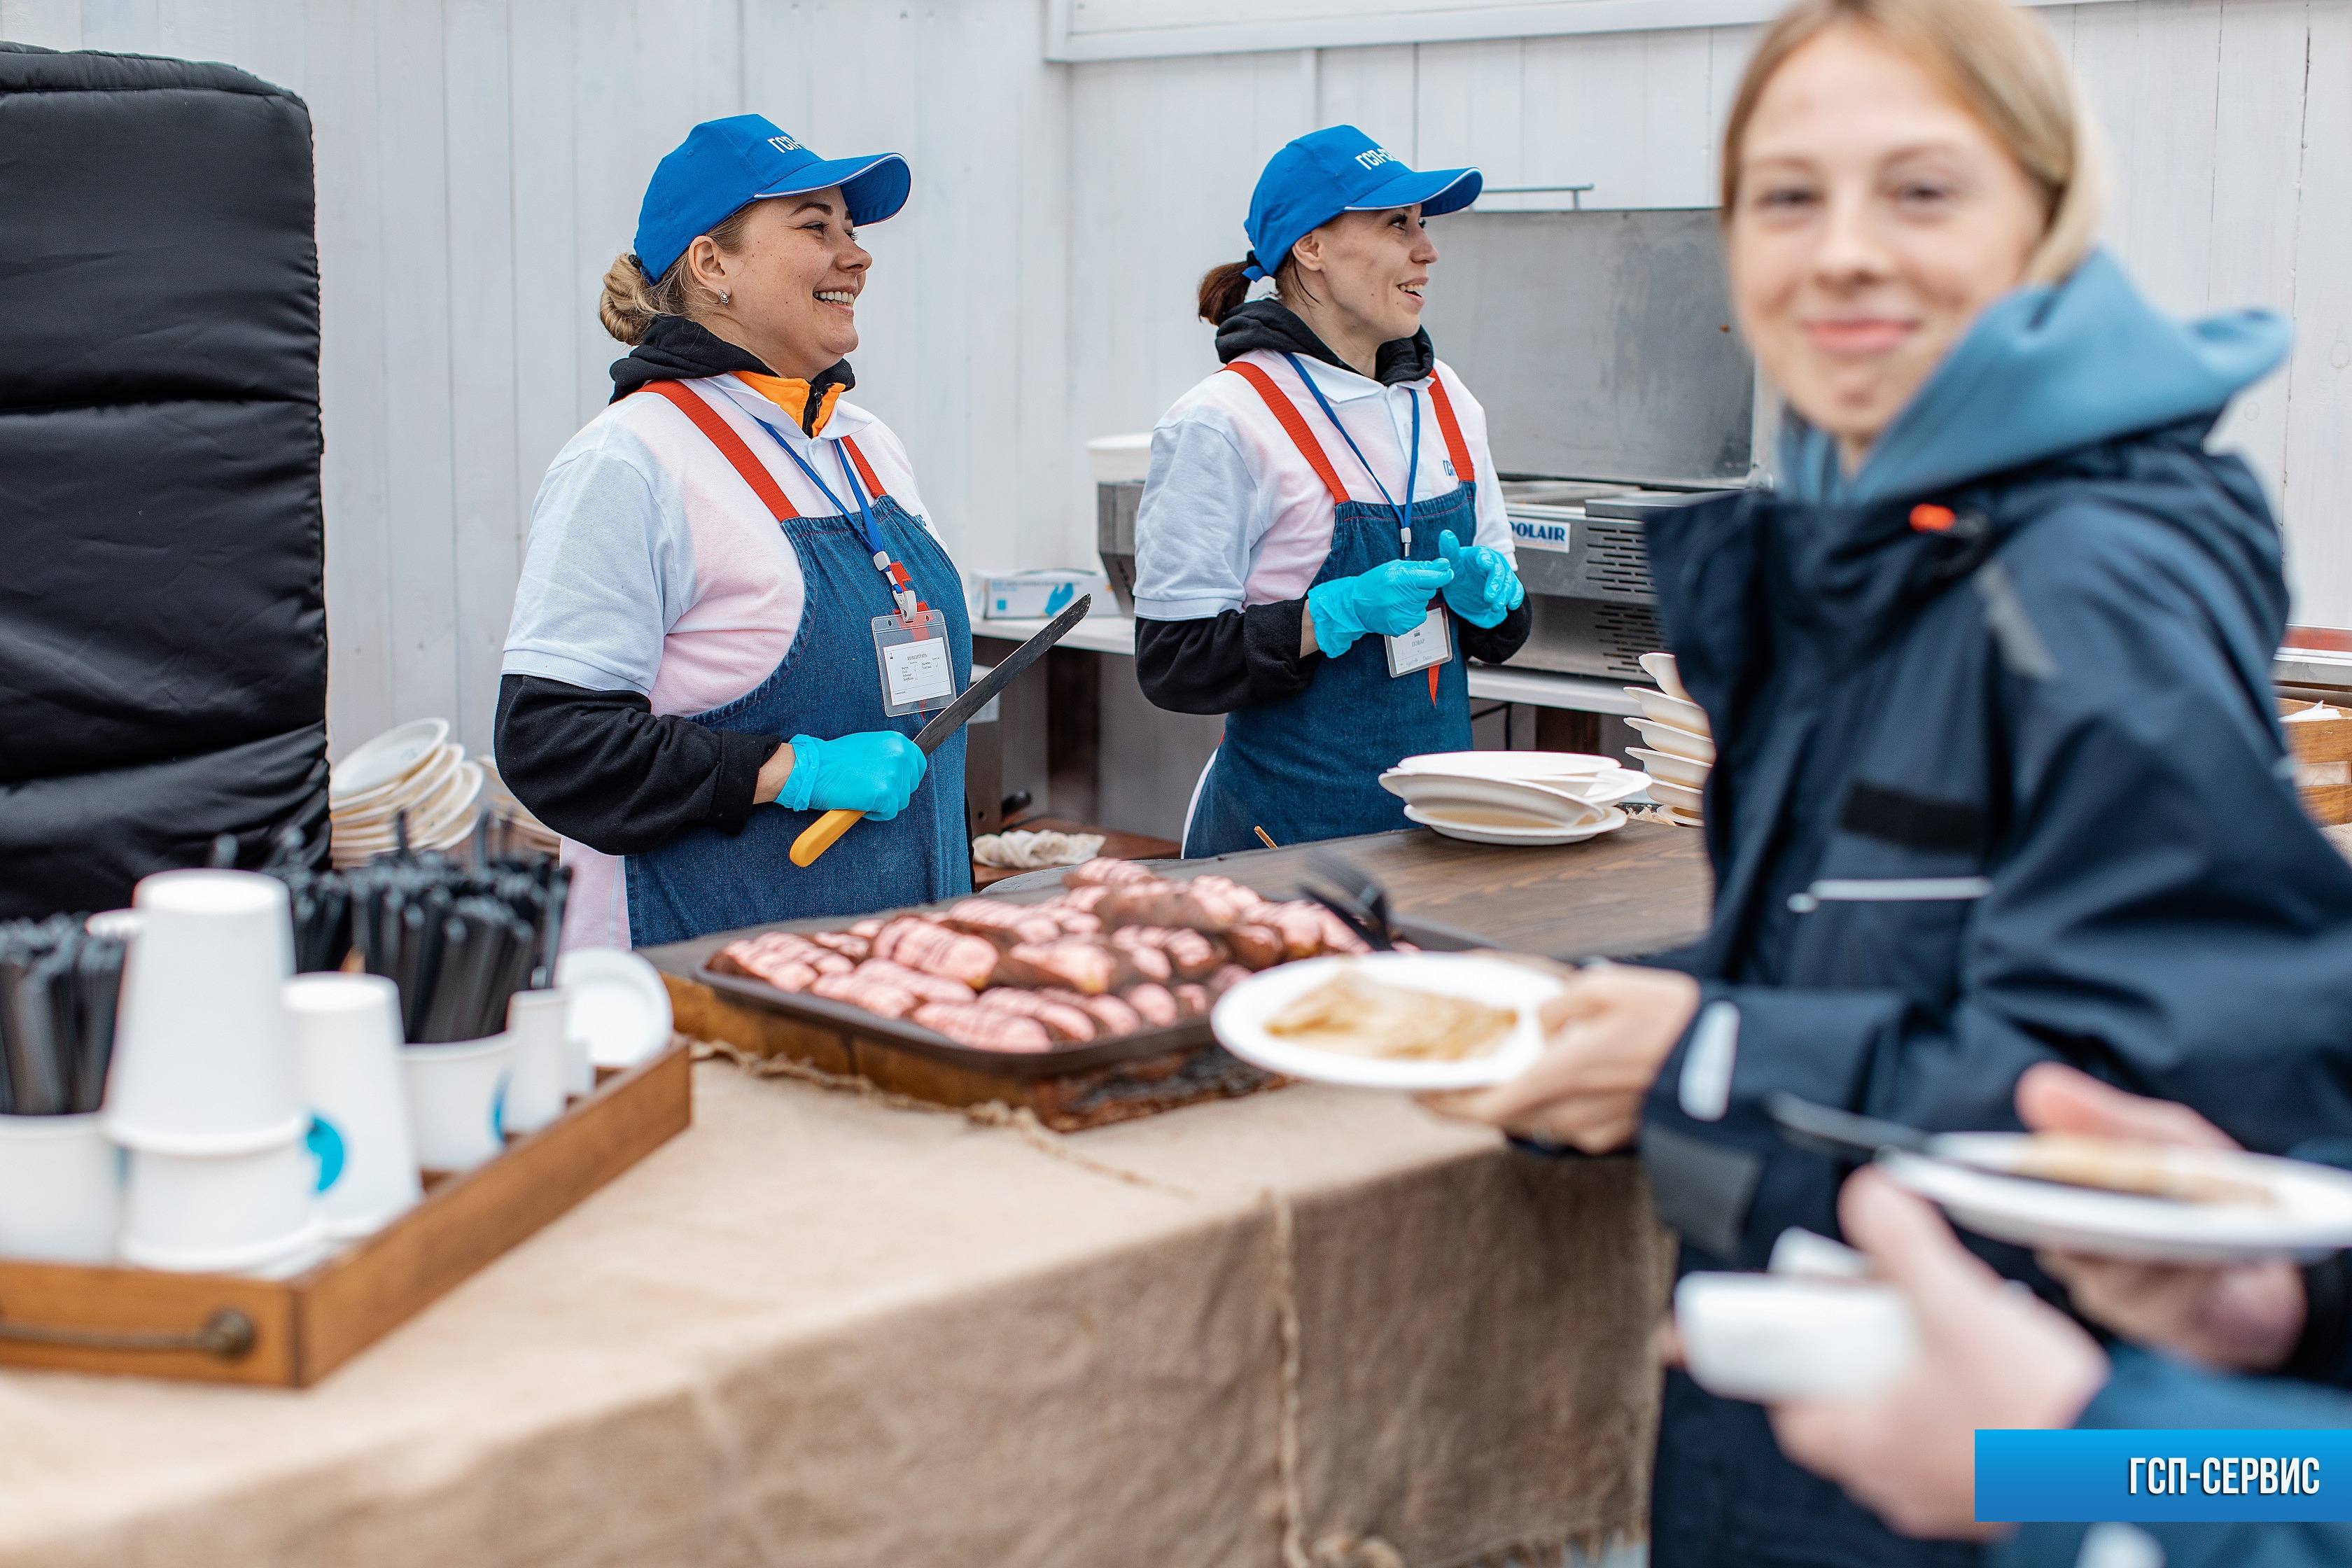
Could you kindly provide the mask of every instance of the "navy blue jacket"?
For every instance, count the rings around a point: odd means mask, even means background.
[[[1663,1067],[1641,1138],[1663,1216],[1685,1237],[1685,1266],[1759,1268],[1787,1226],[1835,1234],[1834,1194],[1850,1168],[1784,1144],[1762,1110],[1775,1089],[1933,1129],[2014,1128],[2013,1084],[2037,1060],[2067,1060],[2127,1089],[2189,1103],[2250,1148],[2273,1152],[2352,1127],[2352,869],[2310,823],[2294,797],[2269,677],[2287,605],[2276,528],[2245,466],[2203,450],[2210,416],[2104,442],[1988,479],[1854,506],[1815,504],[1758,491],[1701,504],[1651,523],[1647,536],[1662,621],[1686,686],[1709,714],[1718,751],[1706,812],[1717,895],[1710,933],[1680,961],[1704,982],[1701,1018]],[[1975,1549],[1901,1542],[1837,1490],[1780,1458],[1759,1408],[1712,1399],[1679,1375],[1670,1377],[1654,1498],[1655,1565],[1971,1563]],[[1979,1245],[2005,1273],[2032,1277],[2024,1253]],[[1695,1039],[1711,1031],[1714,1060],[1685,1079]],[[1729,1095],[1708,1082],[1730,1037]]]

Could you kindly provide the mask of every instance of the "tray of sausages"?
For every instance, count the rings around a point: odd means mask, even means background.
[[[957,1058],[977,1052],[1040,1073],[1066,1072],[1209,1040],[1208,1012],[1222,992],[1259,970],[1304,957],[1367,951],[1363,941],[1318,903],[1273,900],[1220,874],[1174,881],[1131,861],[1095,859],[1066,872],[1061,890],[1033,903],[980,896],[821,929],[807,921],[726,942],[704,962],[697,978],[734,996]]]

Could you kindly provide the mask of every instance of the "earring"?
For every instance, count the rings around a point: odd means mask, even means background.
[[[720,301],[723,307],[731,304],[731,293],[722,290],[719,294]]]

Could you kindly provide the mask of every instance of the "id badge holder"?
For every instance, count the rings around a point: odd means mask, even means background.
[[[1446,615],[1442,605],[1433,605],[1421,625],[1404,635],[1383,637],[1389,674],[1394,679],[1447,662],[1453,658]]]
[[[885,710],[892,718],[944,706],[956,696],[954,669],[943,612],[924,609],[909,618],[892,614],[873,617],[870,622]]]

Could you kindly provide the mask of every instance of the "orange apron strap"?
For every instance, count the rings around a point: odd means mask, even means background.
[[[867,490],[869,499],[878,500],[886,494],[885,489],[853,438],[845,437],[843,442]]]
[[[1223,369],[1239,374],[1255,388],[1328,490],[1335,507],[1345,504],[1349,498],[1323,448],[1295,405],[1265,371],[1257,365],[1237,361],[1227,364]]]
[[[637,391],[657,393],[680,409],[728,459],[779,522],[800,516],[771,473],[756,458],[730,426],[693,392],[676,381],[657,381],[643,384]]]
[[[1431,396],[1439,425],[1458,479],[1465,483],[1475,483],[1476,476],[1472,459],[1441,375],[1433,372],[1431,378]]]

